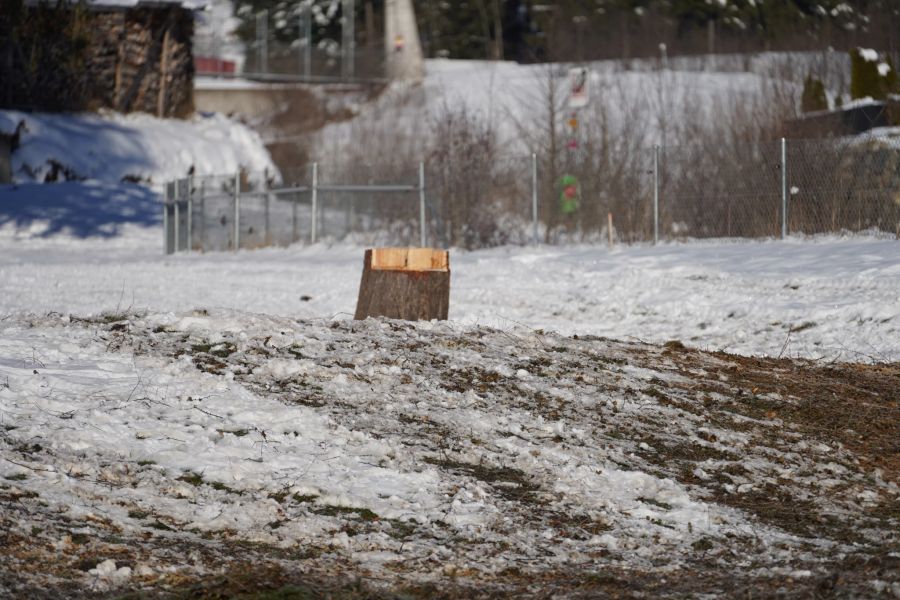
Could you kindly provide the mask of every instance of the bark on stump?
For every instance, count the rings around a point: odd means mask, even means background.
[[[448,316],[450,280],[449,255],[447,251],[428,248],[379,248],[366,250],[357,306],[354,318],[359,320],[369,317],[383,317],[406,320],[446,320]]]

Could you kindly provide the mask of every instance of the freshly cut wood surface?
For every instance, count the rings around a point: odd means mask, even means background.
[[[354,318],[381,317],[406,320],[446,320],[448,316],[450,279],[448,251],[425,248],[379,248],[366,251],[357,307]]]
[[[429,248],[378,248],[366,251],[371,253],[371,268],[375,270],[400,270],[423,271],[430,270],[449,271],[449,251]]]

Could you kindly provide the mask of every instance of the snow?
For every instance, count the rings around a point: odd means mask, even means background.
[[[273,89],[278,89],[278,86],[270,83],[262,83],[241,78],[235,77],[226,77],[201,76],[195,77],[194,84],[195,90],[250,90]]]
[[[588,334],[662,342],[675,338],[695,347],[754,355],[777,355],[846,360],[900,360],[900,253],[896,239],[824,237],[783,241],[712,241],[629,246],[509,247],[471,252],[451,250],[453,277],[449,317],[459,323],[509,328],[519,326],[571,334]],[[198,308],[223,308],[304,318],[347,318],[354,310],[364,248],[351,245],[328,245],[223,253],[162,256],[158,212],[143,188],[124,186],[111,194],[102,185],[70,183],[53,186],[0,187],[0,242],[6,247],[0,258],[0,315],[24,311],[96,315],[122,305],[154,312],[189,311]],[[117,212],[128,201],[137,214],[127,220]],[[93,201],[99,207],[95,214],[76,209]],[[50,206],[52,192],[60,191],[59,206]],[[47,219],[39,205],[55,215]]]
[[[726,423],[677,408],[687,403],[728,403],[742,392],[731,387],[727,354],[708,358],[694,369],[673,370],[664,350],[642,343],[681,340],[689,346],[747,354],[874,362],[900,358],[900,255],[896,239],[863,236],[759,241],[716,240],[652,246],[507,247],[469,252],[453,249],[450,322],[351,321],[365,248],[347,244],[163,256],[155,195],[142,186],[89,181],[0,187],[0,495],[18,500],[0,515],[11,537],[57,552],[75,552],[76,539],[95,539],[82,584],[99,591],[215,569],[228,560],[228,539],[345,562],[388,579],[399,569],[423,578],[490,576],[515,566],[526,571],[620,565],[631,569],[686,568],[699,544],[736,568],[766,564],[772,572],[821,574],[816,562],[844,547],[829,538],[799,538],[718,501],[658,466],[672,450],[685,444],[713,457],[687,467],[697,485],[740,499],[776,482],[800,498],[817,498],[820,513],[850,519],[893,500],[900,491],[893,480],[870,474],[839,444],[802,437],[777,417],[760,419],[727,412]],[[173,562],[168,546],[219,539],[224,556]],[[19,561],[7,564],[45,587],[62,561],[41,561],[36,575]],[[680,387],[691,390],[699,377],[722,390],[702,396],[689,390],[674,403],[665,399]],[[130,542],[131,560],[105,541],[109,532]],[[752,428],[764,428],[784,441],[770,442]],[[768,393],[763,400],[791,404],[790,398]]]
[[[75,585],[97,592],[210,575],[229,562],[276,558],[300,570],[338,564],[335,574],[363,573],[379,581],[482,582],[514,571],[525,578],[619,569],[657,579],[705,568],[756,577],[825,581],[825,561],[876,554],[896,541],[890,519],[877,511],[897,504],[900,487],[838,439],[807,432],[788,417],[796,406],[863,389],[821,387],[814,398],[776,384],[801,372],[824,378],[842,362],[885,363],[900,361],[900,241],[882,234],[765,240],[712,240],[629,246],[504,247],[475,251],[453,250],[449,322],[352,321],[365,247],[347,242],[224,253],[163,255],[158,191],[120,181],[129,174],[156,184],[194,167],[199,174],[272,166],[258,136],[221,116],[199,116],[187,122],[109,115],[54,116],[1,112],[0,130],[28,122],[21,149],[14,156],[19,184],[0,188],[0,519],[7,554],[0,570],[0,595],[25,595],[18,582],[44,590]],[[491,109],[491,94],[473,83],[510,89],[539,73],[507,64],[463,73],[456,64],[438,62],[429,93]],[[776,504],[798,502],[802,510],[860,534],[852,540],[842,531],[768,520],[757,505],[774,492]],[[52,157],[88,180],[39,185]],[[771,363],[760,374],[736,355],[814,359],[804,363]],[[896,577],[885,569],[863,583],[877,592],[897,589]],[[715,75],[677,75],[672,80],[720,89]],[[635,93],[654,73],[625,75]],[[690,348],[728,352],[708,356]]]
[[[844,103],[841,107],[841,109],[849,109],[863,107],[871,105],[882,105],[882,102],[877,100],[869,96],[853,99]]]
[[[3,188],[0,194],[0,228],[5,235],[0,234],[4,241],[13,243],[33,237],[51,239],[58,234],[63,234],[63,239],[94,237],[108,239],[113,246],[128,247],[134,243],[132,235],[140,236],[142,231],[160,226],[159,196],[148,188],[134,184],[115,184],[98,181],[53,183],[51,184],[27,183]]]
[[[412,560],[422,572],[469,570],[491,574],[515,564],[526,569],[619,564],[654,570],[654,564],[687,565],[698,542],[713,547],[737,542],[755,564],[804,566],[838,547],[830,539],[799,539],[703,496],[656,467],[654,456],[682,440],[723,456],[738,456],[748,478],[776,472],[782,484],[817,490],[827,477],[856,493],[823,493],[823,514],[847,514],[860,494],[871,504],[897,494],[888,484],[864,477],[845,451],[814,443],[799,453],[765,445],[745,427],[768,427],[755,419],[734,431],[656,400],[655,386],[674,386],[684,376],[669,371],[663,356],[638,368],[627,363],[641,352],[659,353],[638,343],[580,340],[520,329],[505,331],[458,323],[408,323],[295,318],[228,309],[137,313],[130,307],[107,319],[16,313],[0,321],[0,475],[5,493],[41,501],[11,526],[11,534],[48,528],[50,516],[62,514],[81,531],[102,540],[108,527],[121,539],[145,539],[150,531],[170,545],[196,538],[237,539],[281,549],[314,548],[383,574]],[[108,588],[131,578],[132,568],[100,554],[87,575]],[[529,364],[536,374],[523,382],[485,376],[481,364],[512,372],[511,363]],[[760,480],[734,476],[723,488],[750,495]],[[157,569],[166,568],[166,555],[147,547],[137,558]],[[699,464],[719,477],[734,461],[710,459]],[[528,398],[541,399],[543,410],[529,404]],[[502,542],[502,551],[482,551]]]
[[[859,48],[858,52],[861,58],[867,62],[877,62],[879,59],[879,55],[877,51],[873,49],[865,48]]]
[[[352,151],[362,136],[378,135],[394,139],[401,134],[414,140],[422,137],[423,128],[449,110],[463,111],[479,116],[496,128],[500,146],[512,155],[532,152],[523,129],[533,131],[546,127],[547,94],[551,86],[555,91],[560,116],[568,113],[564,103],[568,93],[567,65],[522,65],[509,62],[470,61],[443,59],[426,60],[426,77],[421,89],[395,83],[375,102],[364,107],[355,119],[326,126],[320,133],[318,151],[324,161],[329,153],[337,157]],[[607,61],[590,64],[592,97],[590,107],[581,110],[580,118],[587,123],[607,127],[609,137],[627,136],[639,147],[650,147],[659,142],[672,145],[686,141],[697,133],[692,127],[711,127],[727,116],[729,108],[736,104],[748,106],[767,101],[766,90],[778,80],[766,73],[767,61],[753,65],[759,72],[711,72],[700,70],[657,70],[651,61],[636,62],[633,69],[624,70],[621,62]],[[778,83],[799,94],[801,87],[789,82]]]
[[[892,127],[886,127],[874,128],[868,131],[865,136],[860,136],[860,141],[865,142],[869,140],[882,140],[888,143],[895,143],[900,140],[900,126],[896,126]]]
[[[897,484],[865,472],[845,448],[796,434],[776,416],[759,419],[727,412],[724,422],[683,406],[733,402],[743,391],[730,382],[727,354],[708,358],[691,370],[673,369],[665,350],[642,343],[681,340],[688,346],[746,354],[871,362],[900,359],[900,254],[897,240],[865,236],[759,241],[718,240],[651,246],[506,247],[470,252],[453,249],[450,321],[413,324],[352,318],[365,248],[345,243],[224,253],[163,255],[155,195],[141,186],[90,181],[0,187],[0,497],[17,499],[0,513],[11,547],[18,539],[34,552],[74,553],[83,539],[91,540],[91,558],[78,583],[99,591],[181,575],[209,573],[233,560],[228,540],[305,556],[320,567],[333,559],[388,581],[400,571],[428,581],[449,577],[490,577],[514,567],[524,572],[617,565],[659,574],[688,567],[700,546],[735,568],[821,574],[816,562],[847,548],[829,537],[799,537],[711,497],[709,491],[749,499],[772,482],[846,522],[897,498]],[[7,561],[19,579],[44,587],[56,577],[73,582],[63,560],[25,562]],[[697,484],[687,485],[666,456],[683,445],[713,457],[686,466]],[[169,547],[203,543],[204,554],[174,561]],[[699,377],[720,391],[700,395],[692,387]],[[130,560],[122,564],[119,541],[127,539]],[[767,402],[795,402],[769,393]],[[871,525],[869,541],[882,540]]]
[[[193,52],[195,56],[202,56],[218,58],[235,62],[237,72],[241,72],[245,58],[245,46],[235,33],[240,24],[240,20],[235,16],[234,3],[230,0],[205,0],[203,9],[195,12],[195,27]]]
[[[186,176],[191,166],[197,175],[230,173],[244,166],[248,171],[278,173],[258,134],[248,127],[219,114],[199,114],[187,120],[163,119],[140,113],[125,115],[110,112],[77,115],[0,111],[0,131],[13,131],[23,120],[26,128],[21,135],[20,146],[12,155],[12,169],[15,182],[43,181],[53,169],[53,161],[69,169],[74,177],[115,184],[126,178],[159,184],[165,181]]]
[[[90,7],[130,8],[144,4],[151,5],[168,4],[180,6],[189,10],[202,10],[210,3],[205,0],[87,0],[86,5]]]

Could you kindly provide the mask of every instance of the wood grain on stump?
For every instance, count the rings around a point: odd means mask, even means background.
[[[449,255],[447,251],[428,248],[379,248],[366,250],[357,306],[354,318],[381,317],[406,320],[446,320],[448,316],[450,280]]]

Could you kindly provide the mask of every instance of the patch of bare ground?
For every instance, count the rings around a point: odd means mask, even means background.
[[[900,482],[900,364],[825,364],[803,360],[751,357],[691,350],[676,342],[667,343],[659,357],[651,353],[634,353],[633,364],[689,376],[663,385],[664,392],[656,392],[661,402],[698,415],[724,428],[746,431],[757,444],[785,449],[786,439],[804,442],[803,449],[818,442],[818,450],[844,450],[843,460],[862,470],[872,472],[887,482]],[[691,452],[700,452],[701,456],[687,457],[679,455],[678,447],[664,455],[665,460],[690,459],[677,474],[680,481],[711,487],[715,501],[758,515],[759,519],[800,535],[828,534],[831,538],[857,543],[864,534],[857,528],[859,518],[872,518],[871,526],[896,530],[900,517],[900,502],[894,497],[859,507],[855,516],[821,510],[813,495],[798,495],[794,489],[777,480],[766,482],[744,493],[734,493],[723,486],[699,479],[690,465],[705,458],[727,458],[723,456],[702,455],[703,449],[692,445]],[[733,483],[732,475],[753,475],[738,459],[722,469],[724,483]],[[838,486],[822,494],[840,496],[848,487]]]
[[[714,560],[702,561],[660,574],[613,566],[575,571],[548,570],[538,573],[525,573],[512,568],[497,574],[489,580],[475,582],[463,572],[431,581],[388,582],[381,578],[338,568],[328,570],[315,566],[300,569],[290,564],[267,561],[248,561],[244,557],[207,576],[183,575],[165,577],[149,586],[132,585],[114,592],[85,592],[62,586],[22,590],[25,598],[46,599],[59,597],[134,600],[157,598],[169,600],[429,600],[490,600],[504,598],[564,598],[576,599],[599,598],[628,599],[714,597],[745,598],[791,598],[815,600],[845,598],[878,597],[868,582],[887,578],[900,567],[900,558],[852,559],[831,565],[824,571],[813,575],[803,573],[755,577],[723,571]]]
[[[780,420],[788,427],[825,443],[839,443],[854,452],[864,464],[883,469],[886,478],[897,481],[900,474],[900,364],[868,364],[834,363],[825,365],[805,360],[747,357],[718,352],[709,354],[683,349],[667,349],[666,355],[675,363],[679,371],[706,370],[706,375],[693,375],[694,382],[689,389],[699,392],[717,392],[726,387],[737,391],[728,407],[732,411],[755,419]]]

